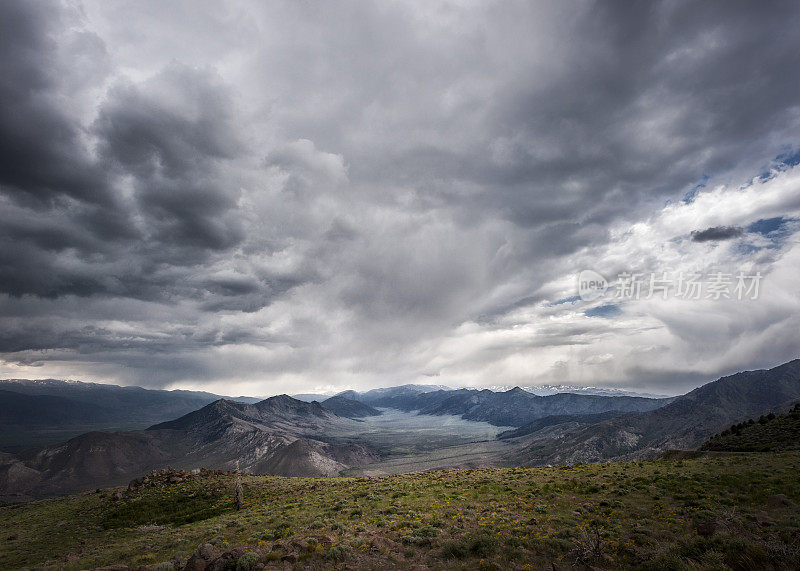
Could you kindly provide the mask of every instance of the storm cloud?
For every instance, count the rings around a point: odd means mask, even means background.
[[[703,230],[691,231],[691,239],[696,242],[702,242],[726,240],[741,236],[744,232],[742,228],[730,226],[721,226],[717,227],[713,227]]]
[[[800,10],[796,3],[708,2],[601,3],[501,2],[298,3],[294,2],[60,2],[19,0],[0,4],[0,375],[10,377],[57,377],[262,395],[429,381],[456,386],[563,384],[611,385],[674,393],[733,370],[771,365],[795,357],[800,337],[789,323],[800,311],[796,290],[800,203],[799,116]],[[590,268],[612,280],[617,274],[742,273],[764,276],[759,299],[677,300],[674,296],[585,302],[576,297],[576,275]],[[780,232],[750,230],[779,219]]]

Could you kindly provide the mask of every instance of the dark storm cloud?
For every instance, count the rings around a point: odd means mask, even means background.
[[[742,236],[744,232],[742,228],[733,226],[720,226],[718,227],[713,227],[703,230],[699,230],[691,232],[691,237],[692,241],[697,242],[720,241]]]
[[[88,161],[80,139],[80,125],[59,107],[57,92],[61,80],[56,45],[48,33],[61,24],[59,20],[60,11],[45,3],[33,2],[5,2],[0,9],[0,88],[0,178],[4,193],[17,200],[38,208],[52,207],[70,198],[84,202],[109,205],[115,202],[107,190],[103,173]]]
[[[212,72],[193,70],[174,63],[151,81],[149,94],[127,84],[112,88],[99,109],[91,132],[96,136],[99,161],[83,141],[82,128],[60,101],[66,71],[56,52],[55,33],[68,15],[44,3],[8,3],[2,5],[3,74],[0,78],[0,177],[5,205],[0,232],[0,291],[14,295],[123,295],[150,299],[175,294],[192,295],[174,272],[165,280],[163,263],[178,267],[195,265],[207,259],[210,252],[228,249],[242,240],[238,220],[229,214],[237,199],[238,187],[234,180],[220,180],[219,163],[233,157],[240,148],[231,129],[228,94]],[[127,197],[120,191],[121,177],[129,177],[134,191]],[[104,52],[95,42],[90,42],[94,49]]]
[[[150,239],[163,248],[218,250],[229,248],[239,242],[242,237],[236,220],[224,217],[234,206],[238,191],[233,180],[220,181],[215,169],[219,161],[232,158],[240,148],[229,123],[230,115],[227,93],[221,85],[216,85],[212,74],[197,71],[175,64],[150,82],[151,95],[133,86],[121,86],[113,89],[100,109],[93,131],[100,137],[100,156],[134,179],[135,201],[145,218]],[[173,104],[165,103],[164,98],[172,98]]]
[[[236,5],[178,1],[171,11],[122,2],[112,8],[88,0],[83,11],[44,1],[0,3],[0,295],[5,318],[0,351],[10,362],[35,363],[38,359],[101,366],[132,381],[158,384],[178,380],[272,373],[307,382],[339,373],[346,378],[411,378],[463,353],[473,379],[496,374],[492,362],[526,348],[589,347],[624,318],[539,326],[532,338],[516,338],[534,306],[551,298],[545,287],[614,239],[613,224],[633,225],[704,180],[710,187],[757,173],[797,138],[800,88],[793,71],[800,68],[800,10],[796,3],[708,2],[484,3],[468,8],[434,2],[378,4],[272,2]],[[716,226],[692,233],[693,241],[726,240],[741,229]],[[720,220],[703,220],[681,231],[711,226]],[[623,254],[609,262],[620,269],[630,263]],[[751,220],[721,218],[726,223],[748,225]]]

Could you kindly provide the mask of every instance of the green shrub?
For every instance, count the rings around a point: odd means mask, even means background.
[[[236,571],[250,571],[255,564],[259,561],[259,557],[257,553],[252,552],[248,552],[241,555],[238,559],[236,563]]]
[[[332,546],[327,552],[325,556],[329,559],[336,560],[342,560],[346,558],[349,552],[349,547],[342,545],[338,546]]]
[[[486,557],[494,554],[497,549],[499,541],[488,532],[481,531],[460,539],[448,541],[443,544],[441,552],[443,558],[448,559],[463,559],[469,557]]]
[[[175,488],[175,491],[169,494],[155,492],[144,495],[133,500],[126,500],[113,506],[105,512],[101,522],[106,529],[134,527],[151,524],[164,525],[180,525],[205,520],[233,509],[230,499],[219,494],[208,496],[196,494],[191,489]]]
[[[434,537],[439,534],[439,529],[435,527],[431,526],[423,526],[413,531],[413,535],[420,537],[427,538]]]

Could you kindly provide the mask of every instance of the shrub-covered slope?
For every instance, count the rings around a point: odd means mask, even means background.
[[[700,449],[716,451],[742,451],[746,452],[790,450],[800,450],[800,402],[789,411],[783,414],[776,415],[772,413],[734,425],[707,441]]]
[[[721,455],[674,462],[660,461],[536,468],[456,470],[375,478],[292,478],[212,472],[157,472],[121,488],[0,508],[0,569],[46,565],[69,569],[85,569],[103,565],[125,565],[133,569],[169,562],[160,569],[346,568],[517,569],[539,568],[744,569],[796,569],[799,555],[800,452],[777,453]],[[243,491],[242,510],[234,509],[234,491],[239,477]]]

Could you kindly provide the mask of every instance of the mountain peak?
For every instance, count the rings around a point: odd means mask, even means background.
[[[359,393],[353,390],[347,390],[336,394],[334,397],[338,397],[359,401]]]
[[[339,416],[352,419],[357,418],[361,418],[371,416],[378,416],[382,414],[379,410],[369,405],[353,399],[348,398],[343,393],[325,400],[320,404],[326,409]]]

